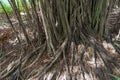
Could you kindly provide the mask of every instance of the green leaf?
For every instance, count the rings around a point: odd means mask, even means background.
[[[120,77],[116,76],[117,75],[110,74],[110,76],[115,78],[116,80],[120,80]]]

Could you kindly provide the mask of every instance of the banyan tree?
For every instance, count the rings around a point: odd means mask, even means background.
[[[11,21],[9,16],[7,12],[5,11],[4,6],[2,6],[6,14],[6,16],[11,27],[13,32],[18,40],[19,48],[17,49],[19,56],[14,62],[11,69],[5,68],[0,73],[0,80],[6,79],[13,80],[69,80],[114,80],[115,76],[120,76],[120,65],[119,61],[120,53],[120,45],[119,40],[114,37],[119,33],[120,25],[120,12],[119,8],[120,0],[26,0],[20,0],[23,10],[24,14],[25,13],[24,17],[20,14],[21,12],[19,6],[19,0],[8,0],[13,10],[15,16],[18,21],[19,27],[24,35],[24,41],[19,37],[17,31],[15,27]],[[28,28],[32,31],[32,39],[27,29]],[[114,7],[117,11],[114,15],[113,11]],[[111,20],[111,16],[115,16],[115,20]],[[111,24],[111,22],[114,23],[115,24]],[[14,53],[10,53],[11,55]],[[117,10],[116,8],[117,5]]]

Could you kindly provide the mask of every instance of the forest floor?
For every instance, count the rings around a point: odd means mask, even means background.
[[[19,24],[17,20],[18,19],[13,18],[15,17],[13,16],[10,18],[13,24],[14,25],[17,32],[17,34],[20,38],[22,42],[22,45],[20,44],[19,43],[16,36],[11,27],[5,15],[4,14],[0,14],[1,18],[0,19],[0,71],[1,73],[5,71],[7,69],[9,71],[20,57],[22,53],[21,52],[20,50],[22,49],[19,47],[23,46],[22,50],[23,49],[24,49],[23,52],[24,53],[22,57],[24,59],[30,56],[28,55],[31,54],[34,50],[34,48],[30,45],[26,45],[25,38],[20,27],[19,28]],[[51,59],[49,58],[53,58],[49,55],[43,56],[42,58],[38,58],[40,57],[35,55],[33,57],[29,59],[29,62],[28,60],[25,66],[24,67],[26,68],[23,70],[24,74],[22,75],[27,76],[28,73],[31,73],[31,70],[36,69],[37,69],[41,66],[46,63]],[[26,28],[26,29],[28,32],[28,34],[31,40],[33,39],[33,33],[31,29],[30,28]],[[31,65],[36,58],[39,59],[33,64],[35,65]],[[34,46],[38,47],[37,46],[36,41],[35,43],[34,41]],[[26,66],[29,65],[28,69]],[[24,24],[26,24],[25,21]],[[10,78],[5,78],[8,79]]]

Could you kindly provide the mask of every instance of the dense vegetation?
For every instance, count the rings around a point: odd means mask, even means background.
[[[65,74],[67,80],[113,80],[115,77],[120,76],[119,69],[120,71],[120,65],[119,61],[120,53],[120,46],[119,36],[116,40],[115,35],[118,34],[120,27],[119,19],[120,11],[117,12],[118,17],[117,17],[114,25],[110,26],[109,23],[109,18],[114,7],[116,6],[119,8],[120,0],[28,0],[30,1],[21,0],[21,2],[17,2],[16,0],[9,0],[9,2],[13,11],[17,21],[18,21],[19,26],[17,29],[12,22],[9,16],[9,10],[12,10],[4,7],[6,5],[1,3],[2,9],[6,15],[7,18],[13,32],[12,35],[16,37],[18,42],[18,48],[16,48],[17,53],[17,57],[12,64],[11,61],[12,66],[8,65],[1,70],[0,68],[0,80],[4,79],[15,80],[19,80],[31,79],[29,80],[37,79],[41,80],[48,79],[48,76],[52,80],[62,80],[61,75],[63,79]],[[2,61],[6,59],[5,57],[9,55],[13,55],[15,52],[7,52],[4,57],[0,56],[0,60]],[[106,42],[106,45],[111,44],[115,52],[110,51],[110,49],[106,49],[104,45]],[[21,39],[19,34],[23,33],[25,40]],[[20,15],[22,11],[25,15]],[[18,3],[22,3],[20,7]],[[30,32],[27,30],[30,29]],[[32,38],[31,36],[32,33]]]

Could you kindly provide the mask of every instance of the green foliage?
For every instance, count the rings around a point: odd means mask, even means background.
[[[17,6],[21,12],[22,11],[24,10],[22,5],[21,0],[16,0]]]
[[[117,80],[120,80],[120,77],[119,77],[115,75],[111,74],[109,75]]]
[[[4,7],[7,12],[7,13],[11,14],[13,11],[11,6],[1,1]],[[21,12],[23,11],[23,7],[21,1],[22,0],[16,0],[17,7],[18,7]],[[4,11],[0,5],[0,13],[3,13]]]
[[[5,9],[8,13],[12,12],[12,10],[11,6],[8,5],[1,1]],[[1,8],[3,7],[0,7],[0,11],[1,13],[5,11]]]

